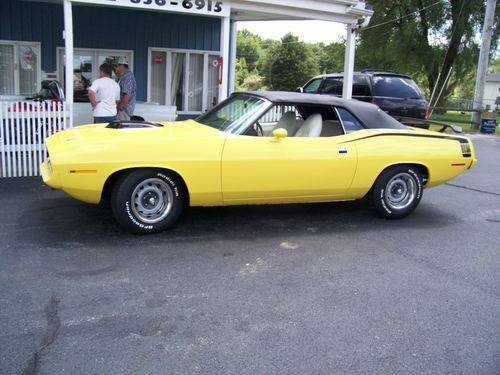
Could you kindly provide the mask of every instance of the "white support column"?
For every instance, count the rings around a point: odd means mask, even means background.
[[[235,71],[236,63],[237,41],[237,21],[231,21],[230,34],[230,59],[228,63],[229,72],[228,89],[228,93],[231,94],[235,89]]]
[[[221,18],[221,38],[220,43],[221,53],[223,58],[222,81],[219,87],[219,102],[227,98],[228,94],[228,87],[230,51],[230,16]]]
[[[74,70],[73,63],[74,54],[73,47],[73,29],[72,6],[71,0],[64,0],[63,9],[64,7],[64,28],[65,50],[65,87],[66,103],[69,115],[69,127],[73,127],[73,98],[74,94],[73,75]]]
[[[347,36],[345,52],[344,70],[343,89],[342,97],[345,99],[351,99],[352,97],[353,73],[354,69],[355,53],[355,46],[356,32],[354,28],[353,30],[354,25],[347,24]]]

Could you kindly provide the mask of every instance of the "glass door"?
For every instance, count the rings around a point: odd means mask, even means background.
[[[150,85],[150,96],[149,101],[160,104],[165,104],[166,100],[166,80],[167,52],[163,51],[157,51],[153,50],[150,55],[151,76]]]
[[[185,111],[184,104],[184,95],[185,89],[184,85],[185,79],[185,53],[172,53],[172,68],[170,80],[170,105],[176,106],[178,111]]]
[[[203,85],[204,63],[204,56],[201,54],[196,54],[192,53],[189,54],[188,87],[187,93],[188,99],[188,111],[198,112],[202,112],[203,92]]]
[[[28,45],[20,45],[19,48],[18,58],[19,64],[19,91],[21,95],[31,95],[36,94],[38,86],[38,78],[37,69],[39,57],[39,53],[38,48]]]
[[[210,109],[218,103],[219,79],[219,56],[204,52],[171,50],[156,48],[149,48],[148,81],[148,101],[160,104],[176,106],[179,112],[188,114],[198,114]]]
[[[219,56],[215,55],[208,55],[208,82],[206,104],[206,110],[210,110],[216,105],[218,104],[219,99]]]

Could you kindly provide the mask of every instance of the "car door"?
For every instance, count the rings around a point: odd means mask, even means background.
[[[279,139],[273,136],[267,137],[261,137],[237,135],[226,138],[221,164],[223,200],[227,203],[234,202],[261,202],[286,201],[291,202],[328,200],[334,198],[341,198],[351,184],[356,167],[357,156],[354,144],[342,145],[345,135],[330,137],[287,137]]]

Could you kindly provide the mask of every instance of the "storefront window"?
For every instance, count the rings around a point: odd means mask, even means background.
[[[111,64],[112,66],[116,65],[120,56],[127,56],[127,57],[130,63],[132,61],[130,55],[128,52],[122,55],[116,55],[99,53],[97,57],[97,65],[95,66],[99,67],[101,64],[106,63]],[[113,70],[112,74],[112,78],[116,80],[118,80],[118,78],[114,70]]]
[[[74,97],[74,101],[80,102],[83,101],[87,101],[88,97],[88,90],[93,80],[93,69],[92,56],[87,54],[75,54],[73,60],[74,70],[73,77]]]
[[[115,65],[119,57],[123,56],[127,58],[132,65],[132,53],[129,51],[105,50],[97,50],[75,49],[73,63],[73,90],[74,102],[88,102],[88,89],[94,80],[99,78],[99,66],[105,62]],[[59,78],[65,88],[65,57],[64,50],[60,48],[59,53]],[[113,79],[117,78],[113,71]],[[134,67],[130,66],[131,70]]]

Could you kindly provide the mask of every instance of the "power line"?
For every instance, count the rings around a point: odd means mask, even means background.
[[[420,12],[435,6],[441,3],[441,1],[437,1],[434,3],[429,5],[422,8],[418,9],[415,11],[397,18],[392,20],[380,23],[375,25],[369,26],[366,27],[359,30],[359,31],[363,31],[374,28],[391,23],[404,19],[419,13]]]

